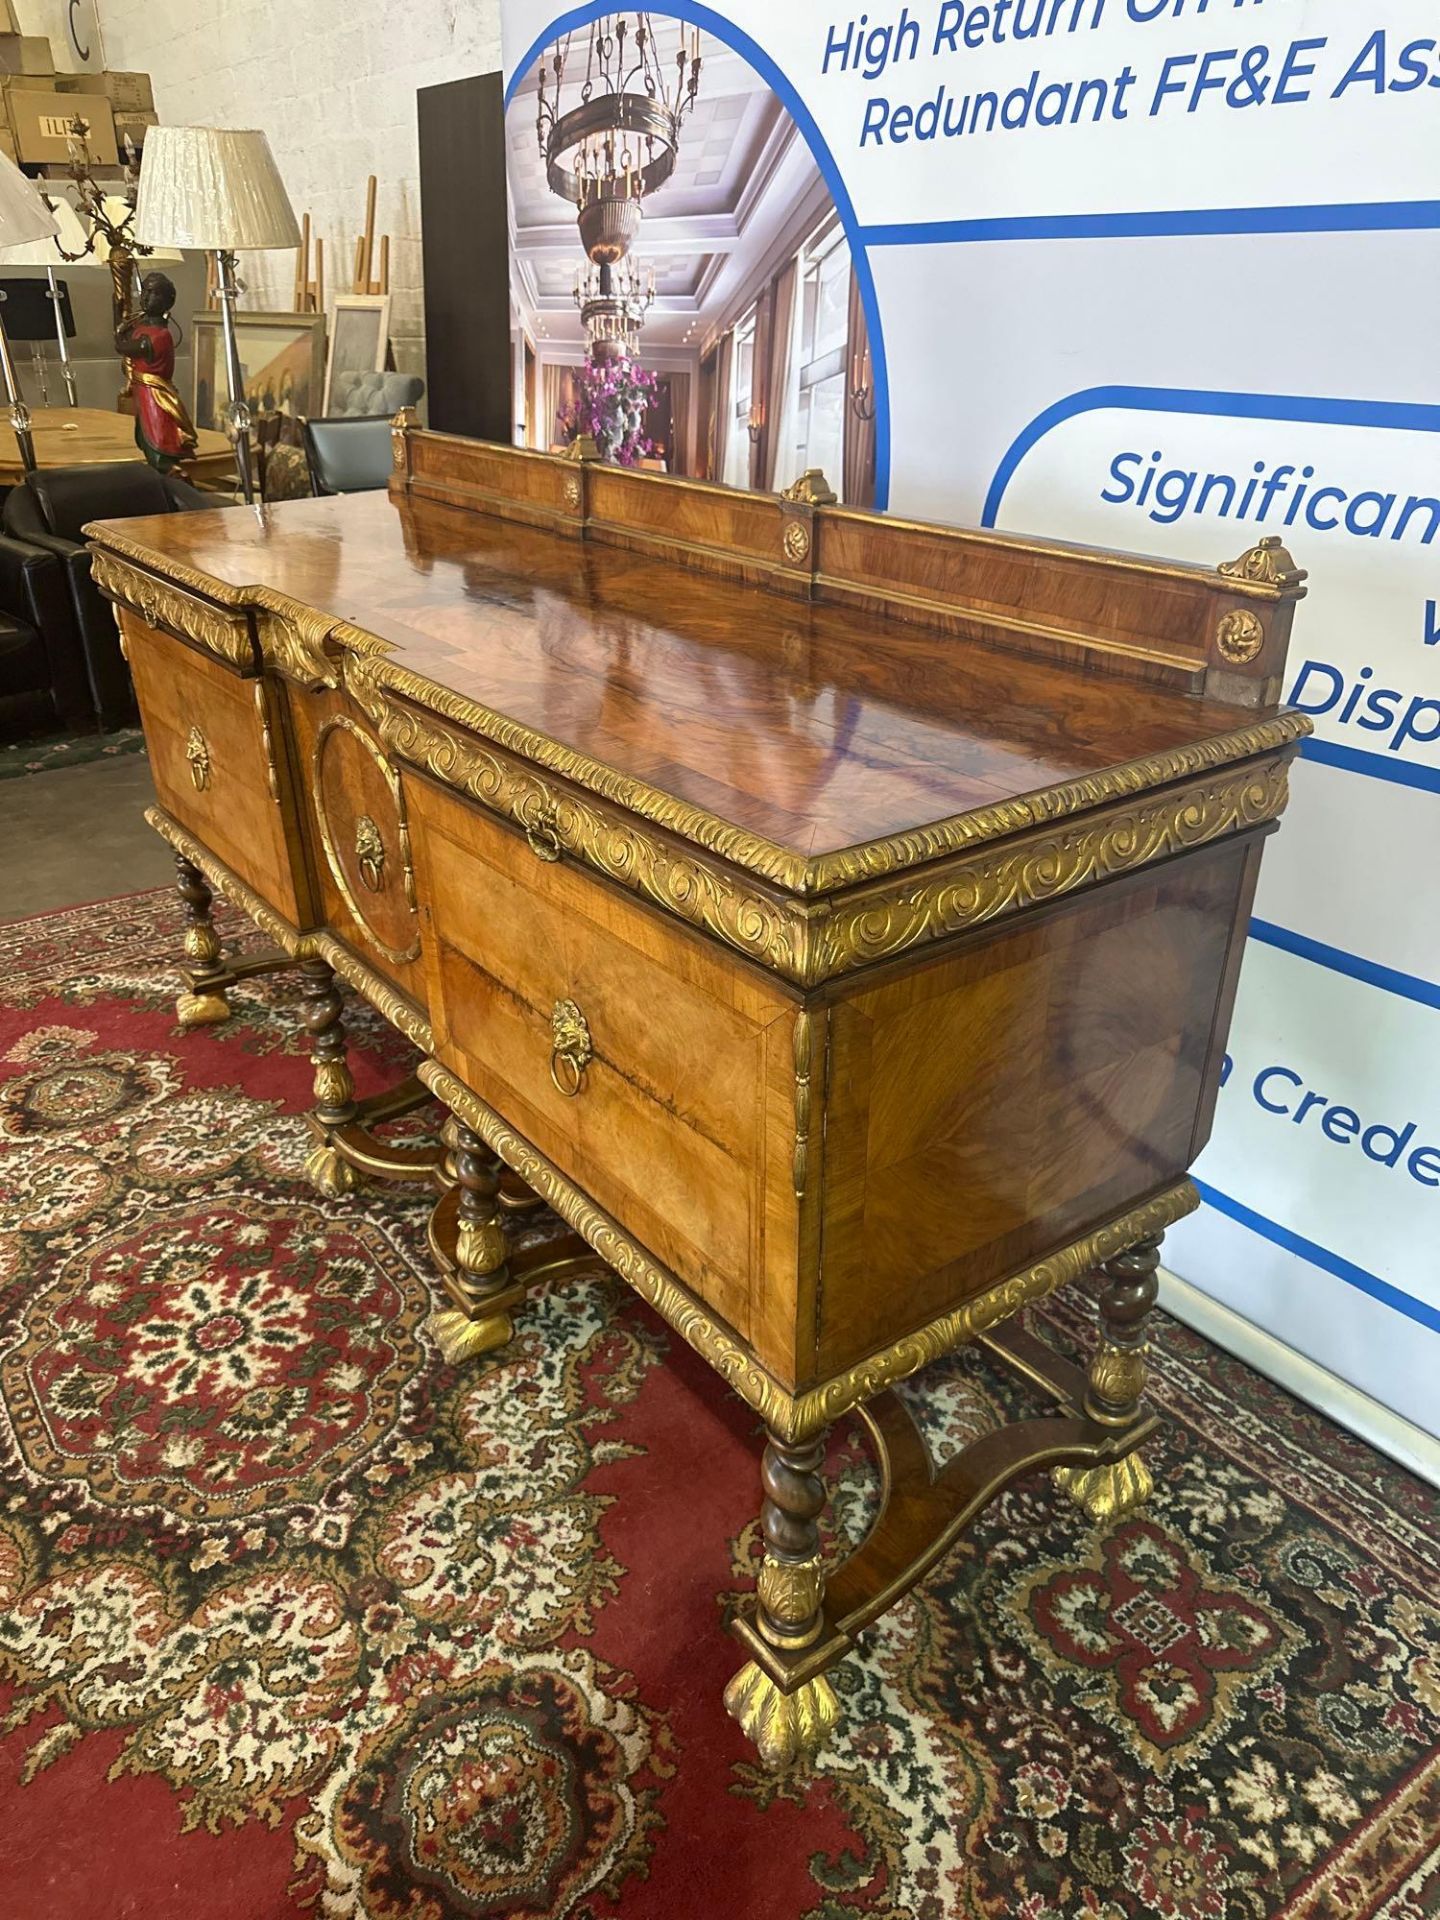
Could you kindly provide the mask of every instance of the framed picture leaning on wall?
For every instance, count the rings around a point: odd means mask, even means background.
[[[322,314],[237,312],[234,320],[246,399],[254,416],[281,413],[298,420],[320,411],[325,361],[325,320]],[[220,312],[207,310],[193,315],[194,405],[191,413],[197,427],[223,429],[223,411],[229,400]]]
[[[346,376],[384,371],[389,340],[390,294],[338,294],[330,306],[330,332],[323,401],[323,414],[330,415],[341,398],[340,387]]]

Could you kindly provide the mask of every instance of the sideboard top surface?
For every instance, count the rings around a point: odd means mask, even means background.
[[[1233,735],[1216,761],[1245,757],[1245,740],[1277,711],[1234,706],[903,624],[861,608],[802,601],[651,557],[432,501],[374,493],[285,503],[257,512],[230,509],[142,518],[90,528],[98,544],[239,606],[255,593],[324,615],[379,641],[386,664],[478,706],[808,860]]]

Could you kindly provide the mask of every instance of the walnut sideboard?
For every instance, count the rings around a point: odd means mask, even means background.
[[[338,1203],[357,1178],[421,1179],[437,1192],[431,1235],[445,1300],[433,1330],[452,1360],[503,1346],[528,1288],[598,1254],[762,1416],[764,1557],[727,1706],[773,1765],[817,1747],[838,1713],[828,1670],[1010,1480],[1042,1468],[1100,1524],[1146,1496],[1145,1330],[1163,1229],[1197,1204],[1187,1170],[1208,1136],[1262,844],[1279,819],[1305,718],[1276,706],[1301,574],[1275,539],[1211,570],[839,510],[819,475],[770,497],[426,433],[399,418],[389,492],[93,526],[94,575],[118,608],[186,916],[183,1023],[225,1019],[235,983],[265,967],[299,965],[316,1070],[311,1178]],[[934,1466],[893,1385],[936,1356],[976,1340],[1052,1405]],[[864,1422],[883,1465],[883,1508],[864,1544],[830,1569],[819,1552],[825,1432],[852,1409]],[[416,1081],[359,1103],[345,1059],[342,981],[386,1015],[426,1056]],[[1086,1372],[1012,1323],[1024,1305],[1091,1271],[1099,1274],[1099,1337]],[[378,1124],[434,1095],[449,1108],[443,1149],[387,1146]],[[213,888],[250,913],[275,950],[227,960],[210,921]],[[536,1257],[509,1250],[506,1225],[543,1200],[571,1231]]]

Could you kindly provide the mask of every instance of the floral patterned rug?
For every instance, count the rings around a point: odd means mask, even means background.
[[[1418,1920],[1440,1912],[1440,1522],[1435,1494],[1172,1322],[1159,1327],[1157,1496],[1140,1517],[1098,1533],[1041,1478],[1021,1483],[842,1671],[843,1732],[812,1773],[776,1783],[755,1768],[720,1699],[740,1655],[722,1629],[755,1564],[758,1440],[751,1414],[621,1284],[597,1270],[526,1304],[512,1348],[456,1371],[432,1347],[423,1202],[379,1187],[327,1204],[301,1182],[308,1080],[291,979],[252,982],[229,1026],[179,1035],[171,1011],[175,912],[157,893],[0,928],[0,1879],[16,1920],[272,1920],[309,1913],[333,1920],[681,1920],[943,1920]],[[913,1400],[941,1452],[1008,1412],[1016,1391],[970,1355],[928,1373]],[[874,1493],[863,1445],[847,1423],[831,1450],[837,1528],[854,1536]],[[404,1044],[357,1008],[357,1076],[369,1091],[406,1065]],[[1076,1294],[1033,1323],[1066,1349],[1086,1338],[1087,1304]]]

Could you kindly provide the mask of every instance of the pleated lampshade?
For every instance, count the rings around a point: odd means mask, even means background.
[[[8,156],[0,152],[0,249],[8,255],[10,249],[41,240],[50,241],[57,232],[57,223],[38,189]],[[51,252],[55,260],[60,259],[52,245]]]
[[[142,273],[152,264],[168,261],[174,262],[183,259],[181,254],[175,247],[151,247],[146,255],[136,259],[137,269]],[[126,204],[119,196],[105,196],[104,207],[106,215],[116,227],[120,226],[125,216]],[[97,264],[108,265],[110,248],[102,230],[96,229],[93,258]]]
[[[296,247],[300,231],[265,134],[261,131],[159,126],[149,128],[144,144],[133,235],[138,244],[229,251]]]

